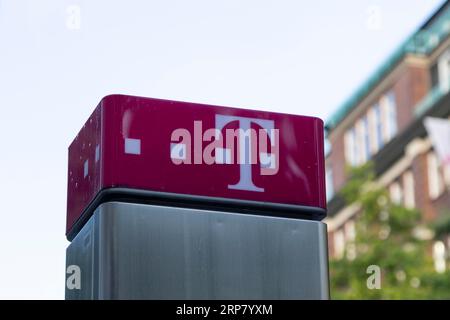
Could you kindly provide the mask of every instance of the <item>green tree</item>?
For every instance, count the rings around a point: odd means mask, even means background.
[[[351,179],[343,189],[342,194],[348,205],[352,204],[358,207],[358,213],[355,221],[356,231],[356,237],[354,243],[347,243],[343,259],[330,260],[331,298],[336,299],[409,299],[450,298],[450,273],[439,274],[435,272],[431,256],[429,252],[430,242],[419,236],[421,230],[427,230],[419,211],[408,209],[392,202],[384,188],[379,187],[376,183],[371,163],[364,166],[350,170]],[[367,282],[371,274],[367,274],[369,266],[377,266],[381,270],[380,289],[370,289]]]

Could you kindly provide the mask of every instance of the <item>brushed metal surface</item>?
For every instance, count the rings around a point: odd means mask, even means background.
[[[101,204],[67,249],[66,265],[80,265],[82,275],[81,290],[66,290],[66,299],[325,299],[329,298],[326,226],[323,222],[273,217],[150,205],[115,202]]]

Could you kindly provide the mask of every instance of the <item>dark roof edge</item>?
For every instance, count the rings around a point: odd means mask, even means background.
[[[355,108],[373,89],[376,86],[399,64],[408,53],[407,50],[403,50],[411,40],[421,31],[430,26],[449,5],[450,4],[450,0],[446,0],[426,21],[403,41],[400,46],[393,51],[384,61],[384,62],[375,69],[364,82],[362,86],[358,86],[352,95],[343,102],[325,121],[325,129],[327,135],[340,124]],[[391,62],[390,67],[385,65]],[[363,89],[366,85],[369,89]],[[379,73],[378,77],[374,77]]]
[[[445,9],[450,3],[450,0],[446,0],[442,5],[437,8],[431,16],[420,26],[419,30],[421,30],[425,29],[430,26],[430,25]]]

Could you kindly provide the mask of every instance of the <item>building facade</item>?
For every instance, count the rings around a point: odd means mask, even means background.
[[[358,204],[347,205],[339,192],[348,180],[348,167],[359,166],[369,161],[373,161],[377,182],[383,187],[387,189],[392,201],[410,208],[417,208],[422,212],[424,221],[432,221],[444,214],[450,214],[450,169],[441,165],[423,123],[425,117],[432,117],[450,119],[450,1],[447,1],[410,37],[393,54],[345,104],[341,106],[326,123],[327,135],[329,146],[326,155],[328,213],[327,220],[330,258],[342,258],[347,244],[352,242],[356,235],[355,226],[358,210]],[[434,251],[438,250],[440,255],[445,255],[450,247],[450,239],[433,245]]]

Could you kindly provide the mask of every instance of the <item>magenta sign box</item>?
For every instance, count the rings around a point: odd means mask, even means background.
[[[73,238],[98,204],[107,200],[145,201],[178,205],[214,207],[232,207],[236,210],[248,213],[257,212],[274,215],[287,215],[319,220],[326,214],[323,138],[323,122],[318,118],[148,98],[120,95],[111,95],[102,99],[69,148],[67,219],[66,234],[69,240]]]

